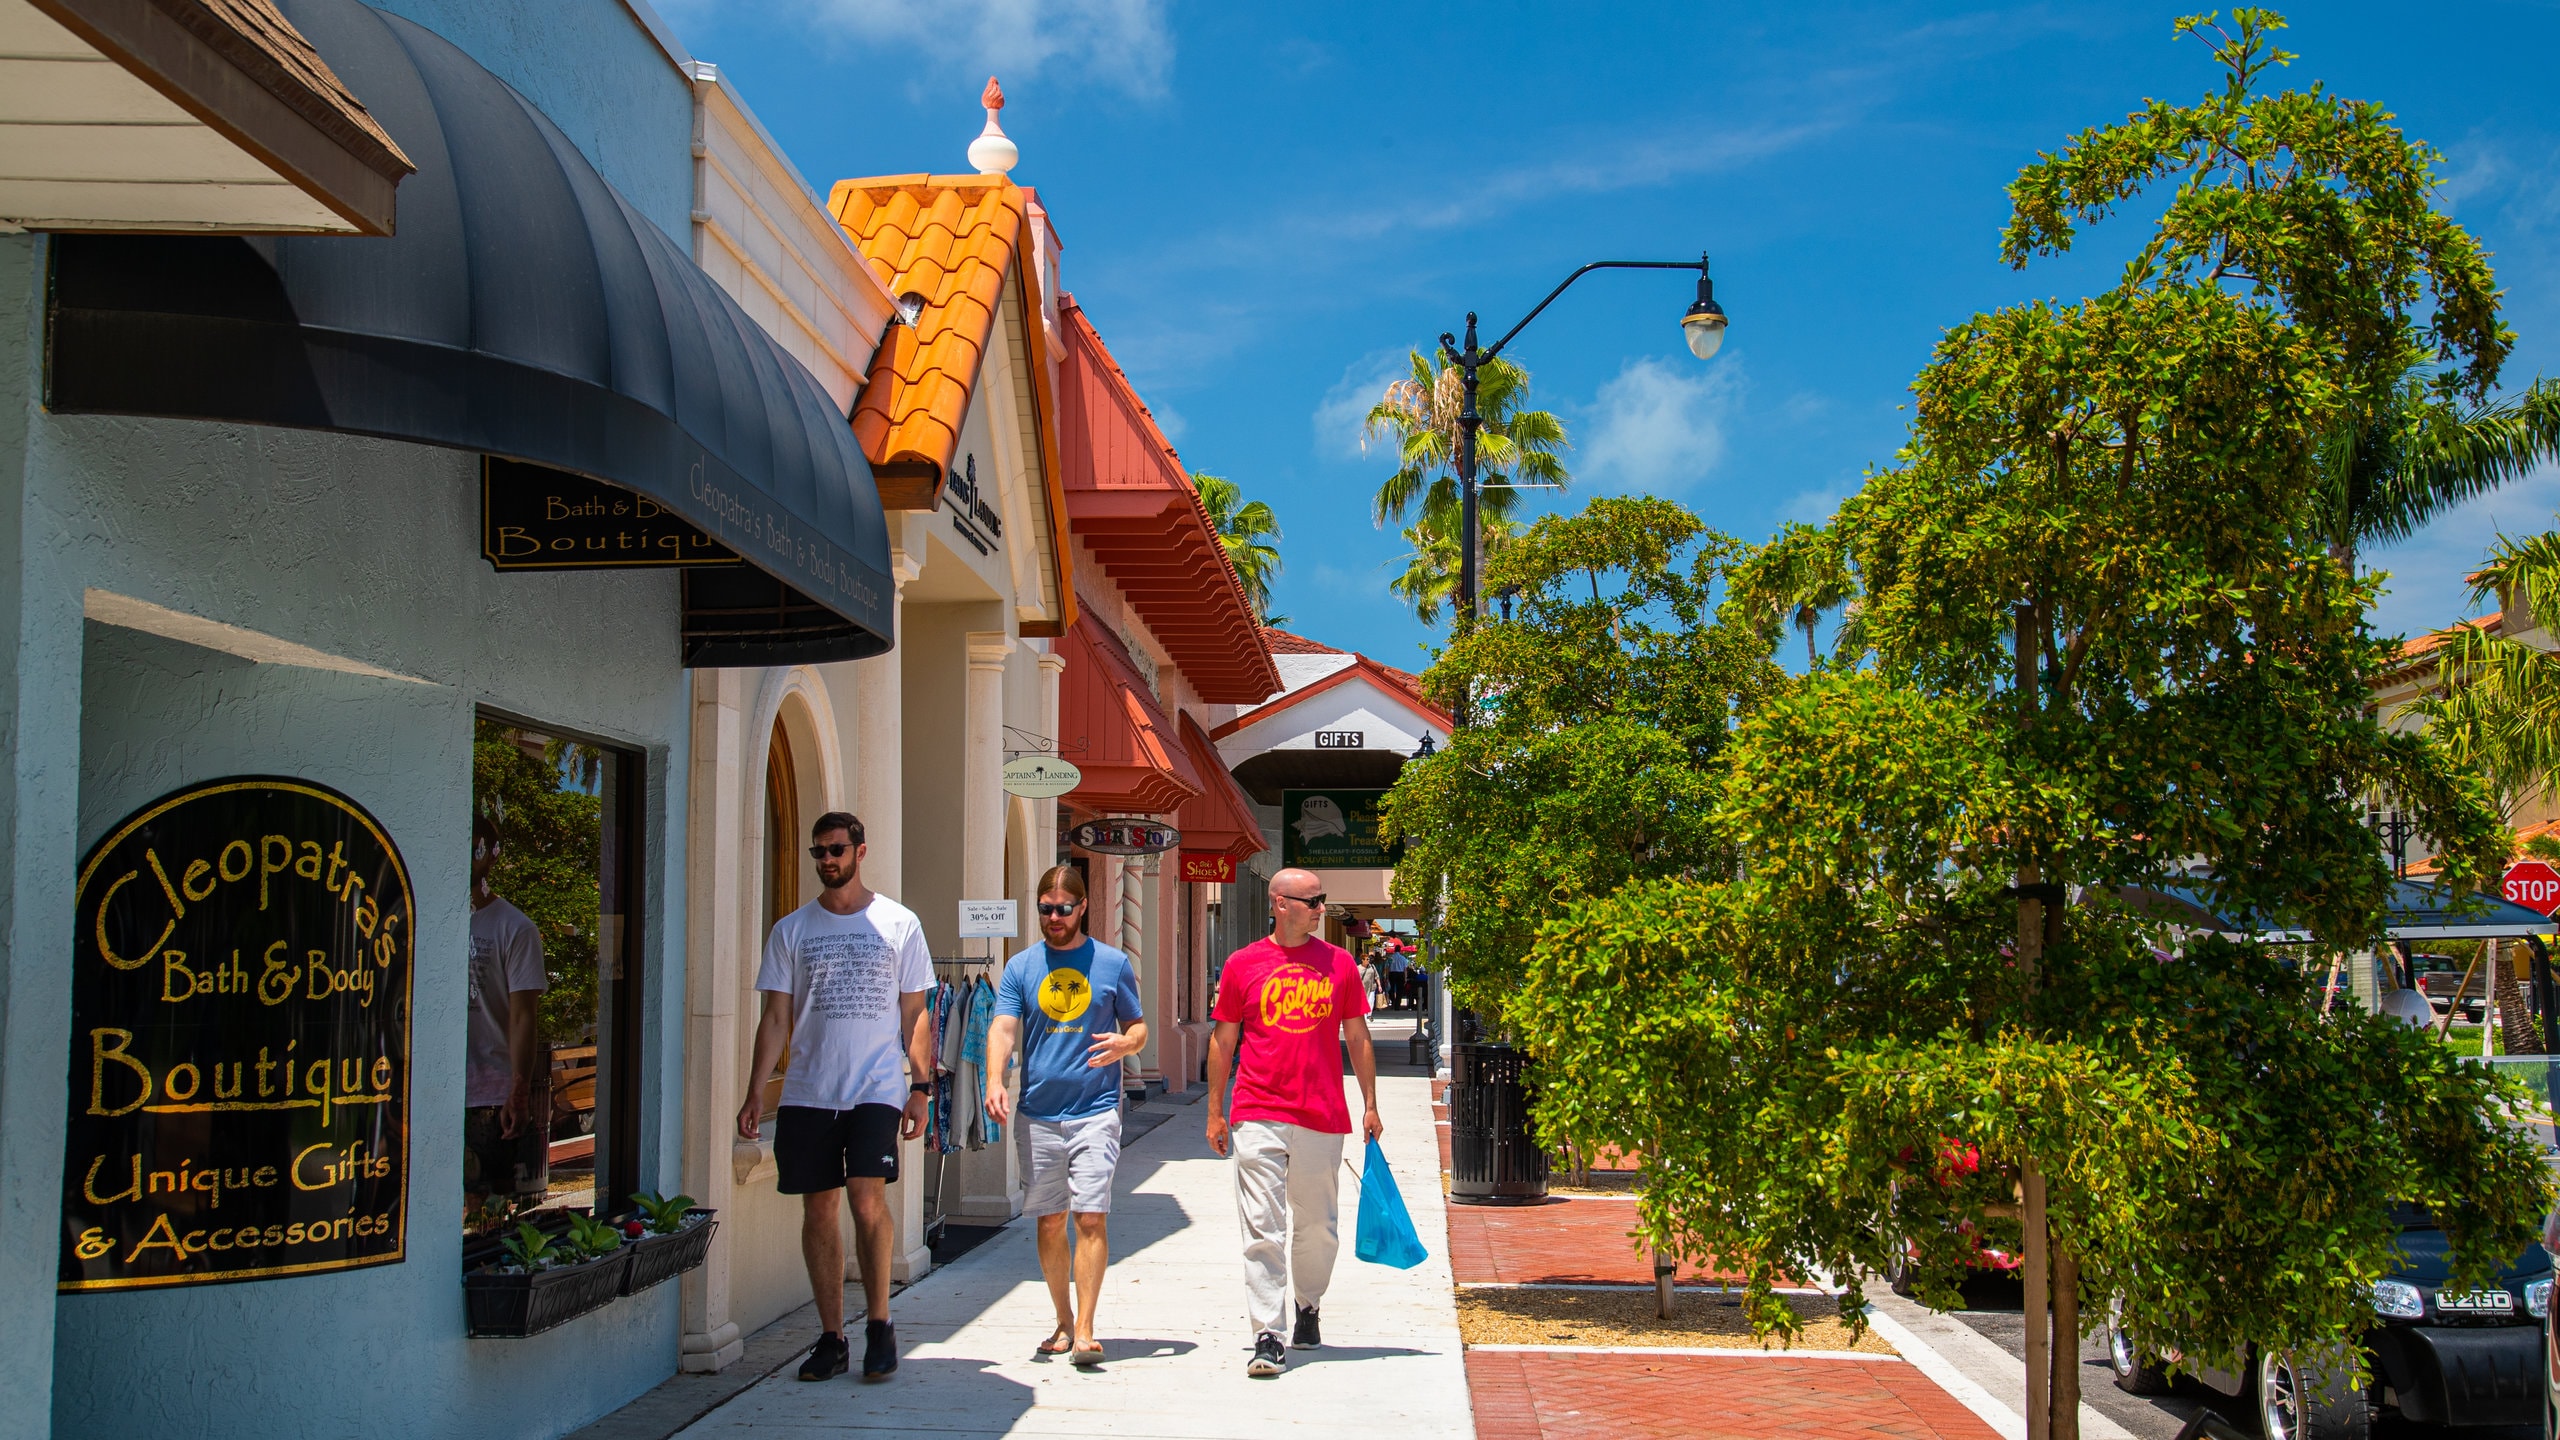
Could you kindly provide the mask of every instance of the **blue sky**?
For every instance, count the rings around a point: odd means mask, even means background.
[[[1683,501],[1716,527],[1757,540],[1788,518],[1819,520],[1902,440],[1905,389],[1941,330],[1983,308],[2102,289],[2143,234],[2131,220],[2086,231],[2081,254],[2011,272],[1995,256],[2008,179],[2037,152],[2154,97],[2185,102],[2216,82],[2205,47],[2169,35],[2181,5],[2096,4],[1957,10],[1910,6],[1160,4],[1142,0],[659,0],[694,55],[720,65],[815,186],[849,175],[963,170],[985,76],[1002,77],[1022,182],[1038,187],[1064,238],[1065,277],[1195,470],[1226,474],[1275,507],[1287,534],[1275,605],[1301,633],[1413,667],[1431,634],[1385,591],[1403,543],[1369,523],[1369,498],[1389,464],[1359,446],[1358,417],[1415,348],[1476,310],[1504,328],[1585,259],[1680,259],[1709,249],[1732,334],[1715,362],[1691,360],[1675,327],[1692,287],[1676,273],[1587,277],[1513,345],[1543,405],[1568,423],[1577,492],[1648,491]],[[2475,0],[2458,6],[2307,4],[2290,7],[2291,80],[2381,102],[2444,154],[2447,205],[2494,250],[2519,344],[2508,385],[2560,367],[2560,149],[2546,66],[2560,47],[2560,6]],[[2560,506],[2560,476],[2546,473],[2453,514],[2413,541],[2370,558],[2396,576],[2376,623],[2407,633],[2462,613],[2462,576],[2497,532],[2544,529]]]

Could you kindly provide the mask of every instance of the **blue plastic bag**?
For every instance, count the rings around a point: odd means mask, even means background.
[[[1417,1266],[1427,1255],[1376,1139],[1368,1141],[1361,1181],[1355,1252],[1359,1260],[1405,1269]]]

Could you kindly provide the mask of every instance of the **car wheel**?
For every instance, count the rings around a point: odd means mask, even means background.
[[[2109,1363],[2116,1386],[2127,1393],[2142,1396],[2156,1396],[2172,1393],[2173,1381],[2168,1369],[2154,1357],[2142,1351],[2121,1324],[2121,1301],[2111,1303],[2106,1332]]]
[[[1914,1298],[1916,1294],[1916,1275],[1907,1251],[1893,1258],[1888,1268],[1887,1279],[1889,1288],[1895,1295],[1905,1298]]]
[[[2361,1391],[2352,1385],[2352,1368],[2343,1362],[2333,1365],[2298,1361],[2291,1356],[2261,1351],[2256,1369],[2255,1401],[2264,1440],[2370,1440],[2371,1412]]]

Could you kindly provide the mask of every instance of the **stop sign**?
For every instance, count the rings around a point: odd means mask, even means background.
[[[2505,899],[2549,916],[2560,909],[2560,871],[2543,861],[2527,860],[2514,865],[2505,872],[2502,888]]]

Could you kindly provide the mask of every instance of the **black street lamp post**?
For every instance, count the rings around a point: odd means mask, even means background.
[[[1572,273],[1489,348],[1478,348],[1478,315],[1468,313],[1463,346],[1451,333],[1439,336],[1442,353],[1462,371],[1463,405],[1459,418],[1457,469],[1461,495],[1462,556],[1456,621],[1461,633],[1473,627],[1478,611],[1479,510],[1477,472],[1478,433],[1482,422],[1477,409],[1478,371],[1501,354],[1513,338],[1580,277],[1593,271],[1605,269],[1695,270],[1699,275],[1696,299],[1680,320],[1689,348],[1701,361],[1712,358],[1722,343],[1728,318],[1714,299],[1707,254],[1695,262],[1604,261],[1588,263]],[[1464,723],[1465,696],[1461,698],[1460,723]]]

